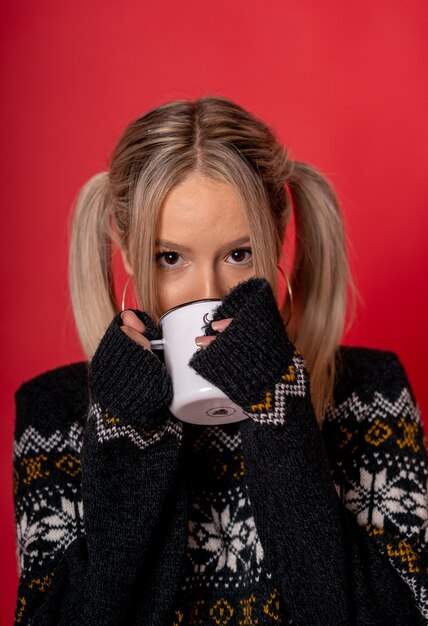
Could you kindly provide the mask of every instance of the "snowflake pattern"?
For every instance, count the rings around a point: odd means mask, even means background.
[[[19,574],[23,571],[26,560],[35,558],[38,554],[39,547],[38,543],[40,536],[40,526],[39,522],[35,520],[33,515],[30,519],[25,511],[16,523],[16,550]]]
[[[16,527],[18,572],[31,569],[34,560],[40,563],[60,552],[63,552],[74,539],[83,534],[83,502],[73,497],[73,493],[67,498],[62,492],[61,488],[54,494],[50,488],[44,487],[33,491],[22,498],[17,508],[17,518]]]
[[[264,554],[253,515],[252,506],[245,478],[246,470],[241,451],[241,433],[237,423],[186,430],[192,452],[189,455],[191,503],[188,522],[188,538],[184,578],[182,582],[182,590],[209,589],[217,587],[260,590],[271,583],[272,576],[266,565]]]
[[[222,509],[218,510],[212,505],[205,511],[196,503],[192,511],[199,514],[199,521],[189,520],[189,532],[188,547],[194,566],[195,573],[205,572],[212,564],[217,572],[227,569],[235,574],[241,571],[248,572],[254,563],[259,565],[263,559],[263,550],[259,540],[253,516],[248,511],[249,504],[246,498],[240,497],[234,507],[228,504]]]
[[[400,484],[403,479],[413,480],[415,476],[411,471],[406,477],[406,473],[403,469],[398,476],[391,476],[387,480],[387,468],[372,473],[364,468],[360,468],[360,482],[352,482],[352,487],[345,492],[345,502],[347,507],[356,515],[358,522],[362,525],[369,523],[381,528],[385,527],[385,519],[394,524],[400,534],[407,536],[419,531],[427,517],[426,499],[421,489],[404,488]],[[414,519],[415,524],[410,526],[404,520]]]
[[[46,517],[42,520],[45,532],[43,536],[44,540],[57,544],[62,543],[67,540],[67,536],[70,532],[70,529],[76,530],[80,520],[83,518],[83,502],[74,502],[62,496],[61,501],[61,507],[51,515]]]

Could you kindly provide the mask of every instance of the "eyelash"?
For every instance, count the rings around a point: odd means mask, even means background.
[[[169,254],[176,254],[180,256],[175,250],[170,249],[160,252],[156,253],[155,257],[156,263],[162,258]],[[228,256],[236,252],[247,252],[252,255],[252,248],[239,247],[241,248],[236,248],[231,251]],[[245,266],[251,264],[251,260],[244,263],[232,263],[232,265],[241,266]],[[168,271],[176,268],[173,266],[167,267],[161,266],[163,270],[164,269]]]

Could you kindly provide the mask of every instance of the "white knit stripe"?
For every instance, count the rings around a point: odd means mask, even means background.
[[[57,430],[47,437],[43,436],[35,427],[31,426],[25,429],[21,437],[14,442],[13,453],[14,459],[32,453],[49,452],[53,451],[62,452],[66,447],[79,453],[82,445],[82,438],[83,426],[78,422],[73,422],[65,433],[63,431]]]
[[[327,411],[326,420],[332,420],[349,422],[350,415],[354,416],[359,423],[373,422],[377,418],[389,418],[393,417],[397,418],[404,415],[422,425],[422,421],[419,407],[413,400],[408,388],[404,387],[400,393],[396,400],[390,400],[378,391],[374,392],[372,400],[366,403],[361,400],[356,392],[352,393],[350,397],[336,407],[331,408]]]
[[[223,452],[227,450],[232,451],[238,450],[241,445],[241,438],[239,430],[235,432],[225,432],[221,425],[215,425],[211,426],[207,426],[197,438],[193,445],[195,450],[199,451],[204,449],[209,450],[211,447]]]
[[[308,387],[305,375],[305,363],[303,357],[299,354],[295,354],[292,360],[295,371],[295,379],[290,381],[282,379],[278,381],[275,385],[273,393],[272,410],[268,411],[247,411],[248,416],[255,421],[261,424],[269,426],[274,425],[282,425],[285,423],[287,406],[287,397],[299,397],[304,398],[308,392]]]
[[[101,406],[97,403],[92,403],[89,409],[88,419],[94,418],[96,421],[97,439],[101,443],[121,438],[125,438],[130,440],[141,449],[145,449],[160,441],[163,437],[169,434],[173,435],[181,442],[183,435],[183,423],[176,419],[169,418],[167,422],[156,430],[152,435],[145,436],[129,425],[117,425],[113,423],[109,424],[104,419]]]

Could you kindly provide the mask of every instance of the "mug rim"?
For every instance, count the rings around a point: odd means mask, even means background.
[[[222,302],[222,299],[216,298],[205,298],[203,299],[199,299],[190,301],[183,303],[180,304],[173,307],[167,311],[160,317],[158,321],[158,325],[161,326],[162,323],[164,318],[172,312],[180,308],[182,308],[189,305],[201,302]]]

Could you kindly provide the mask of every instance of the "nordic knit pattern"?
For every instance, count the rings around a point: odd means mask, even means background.
[[[246,483],[246,470],[242,452],[239,423],[218,426],[201,426],[186,424],[186,436],[189,496],[191,504],[188,523],[188,539],[185,565],[178,599],[176,603],[174,625],[185,624],[293,624],[272,575],[268,570],[252,512],[252,507]]]
[[[335,402],[319,432],[310,402],[307,372],[300,354],[281,332],[270,293],[263,281],[253,280],[236,287],[224,301],[218,317],[236,317],[208,348],[195,354],[192,365],[244,407],[250,418],[237,424],[203,428],[180,423],[167,410],[171,392],[165,372],[154,356],[120,332],[117,316],[103,339],[88,371],[88,363],[77,363],[47,372],[22,385],[16,394],[17,412],[14,455],[15,507],[20,576],[15,624],[87,625],[282,624],[428,625],[427,563],[427,450],[421,419],[404,371],[394,353],[345,347],[339,350]],[[250,337],[255,325],[260,340]],[[117,392],[110,385],[114,375]]]
[[[331,464],[311,403],[308,373],[300,353],[288,339],[269,282],[255,277],[238,285],[225,298],[213,315],[214,320],[233,317],[232,322],[209,346],[193,355],[189,363],[197,372],[219,387],[235,402],[243,407],[251,417],[241,424],[242,442],[255,521],[269,568],[275,575],[292,617],[306,626],[323,623],[392,624],[428,622],[428,560],[426,536],[427,514],[427,459],[426,440],[420,423],[408,422],[408,429],[418,436],[415,467],[418,471],[418,482],[424,486],[418,497],[418,516],[414,517],[412,502],[403,512],[406,519],[418,525],[416,538],[408,538],[395,527],[387,527],[382,534],[363,526],[340,500],[331,475]],[[396,356],[390,353],[380,353],[381,359],[374,358],[365,372],[364,358],[350,376],[362,401],[369,399],[372,404],[376,388],[390,403],[395,403],[403,388],[410,390],[404,371]],[[366,437],[361,441],[361,425],[357,426],[355,442],[360,442],[350,450],[351,462],[361,467],[367,456],[369,467],[373,469],[372,450]],[[403,479],[399,487],[413,488],[414,471],[403,476],[402,464],[406,462],[406,453],[403,449],[397,465]],[[386,494],[394,475],[387,457],[381,461],[386,472],[379,479]],[[396,567],[385,567],[386,556],[405,567],[408,586],[400,585]],[[341,388],[346,388],[348,381],[342,376],[336,391],[336,405],[341,403]],[[411,607],[409,594],[416,595],[421,608],[418,614]],[[316,563],[316,574],[311,576],[311,563]],[[397,454],[392,439],[387,446]],[[206,334],[214,334],[212,328],[206,328]],[[378,549],[382,539],[384,550]]]

